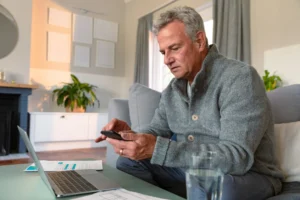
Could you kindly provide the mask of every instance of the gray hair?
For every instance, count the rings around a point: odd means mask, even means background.
[[[183,7],[176,7],[160,14],[160,18],[156,21],[153,27],[154,28],[153,30],[156,36],[158,34],[160,30],[170,23],[176,20],[180,21],[181,22],[185,25],[185,31],[192,41],[195,41],[197,32],[202,31],[205,33],[205,31],[202,17],[200,15],[197,11],[190,7],[185,6]]]

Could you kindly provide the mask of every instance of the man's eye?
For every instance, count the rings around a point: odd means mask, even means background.
[[[176,51],[180,48],[178,47],[173,47],[172,50],[174,51]]]

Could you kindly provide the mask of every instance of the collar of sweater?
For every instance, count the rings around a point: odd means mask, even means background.
[[[220,55],[216,45],[214,44],[213,44],[209,46],[209,50],[208,53],[203,62],[200,70],[196,75],[191,85],[191,97],[192,97],[194,93],[203,88],[207,86],[205,84],[207,76],[209,72],[209,68],[211,67],[211,63]],[[187,102],[189,102],[189,99],[187,93],[187,85],[188,83],[186,79],[174,79],[174,80],[171,85],[172,88],[179,93],[182,98]]]

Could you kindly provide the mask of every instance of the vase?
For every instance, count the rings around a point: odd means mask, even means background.
[[[66,112],[70,112],[83,113],[85,112],[85,109],[82,107],[78,107],[76,101],[74,107],[73,111],[72,111],[70,106],[68,106],[65,108]]]

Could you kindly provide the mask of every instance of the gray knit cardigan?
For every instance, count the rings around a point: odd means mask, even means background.
[[[244,63],[224,57],[218,51],[216,45],[211,45],[208,54],[205,59],[200,70],[191,85],[191,98],[188,98],[187,91],[187,80],[179,79],[173,79],[168,86],[162,93],[160,102],[149,127],[141,132],[157,135],[157,139],[151,163],[171,167],[176,167],[185,168],[189,167],[189,160],[192,154],[196,155],[206,151],[215,151],[219,157],[214,160],[225,174],[242,175],[251,170],[266,175],[274,185],[275,192],[278,193],[281,189],[281,183],[279,179],[283,178],[282,172],[279,170],[274,152],[274,125],[270,105],[261,78],[253,67],[249,66]],[[174,133],[177,137],[177,141],[169,140]]]

